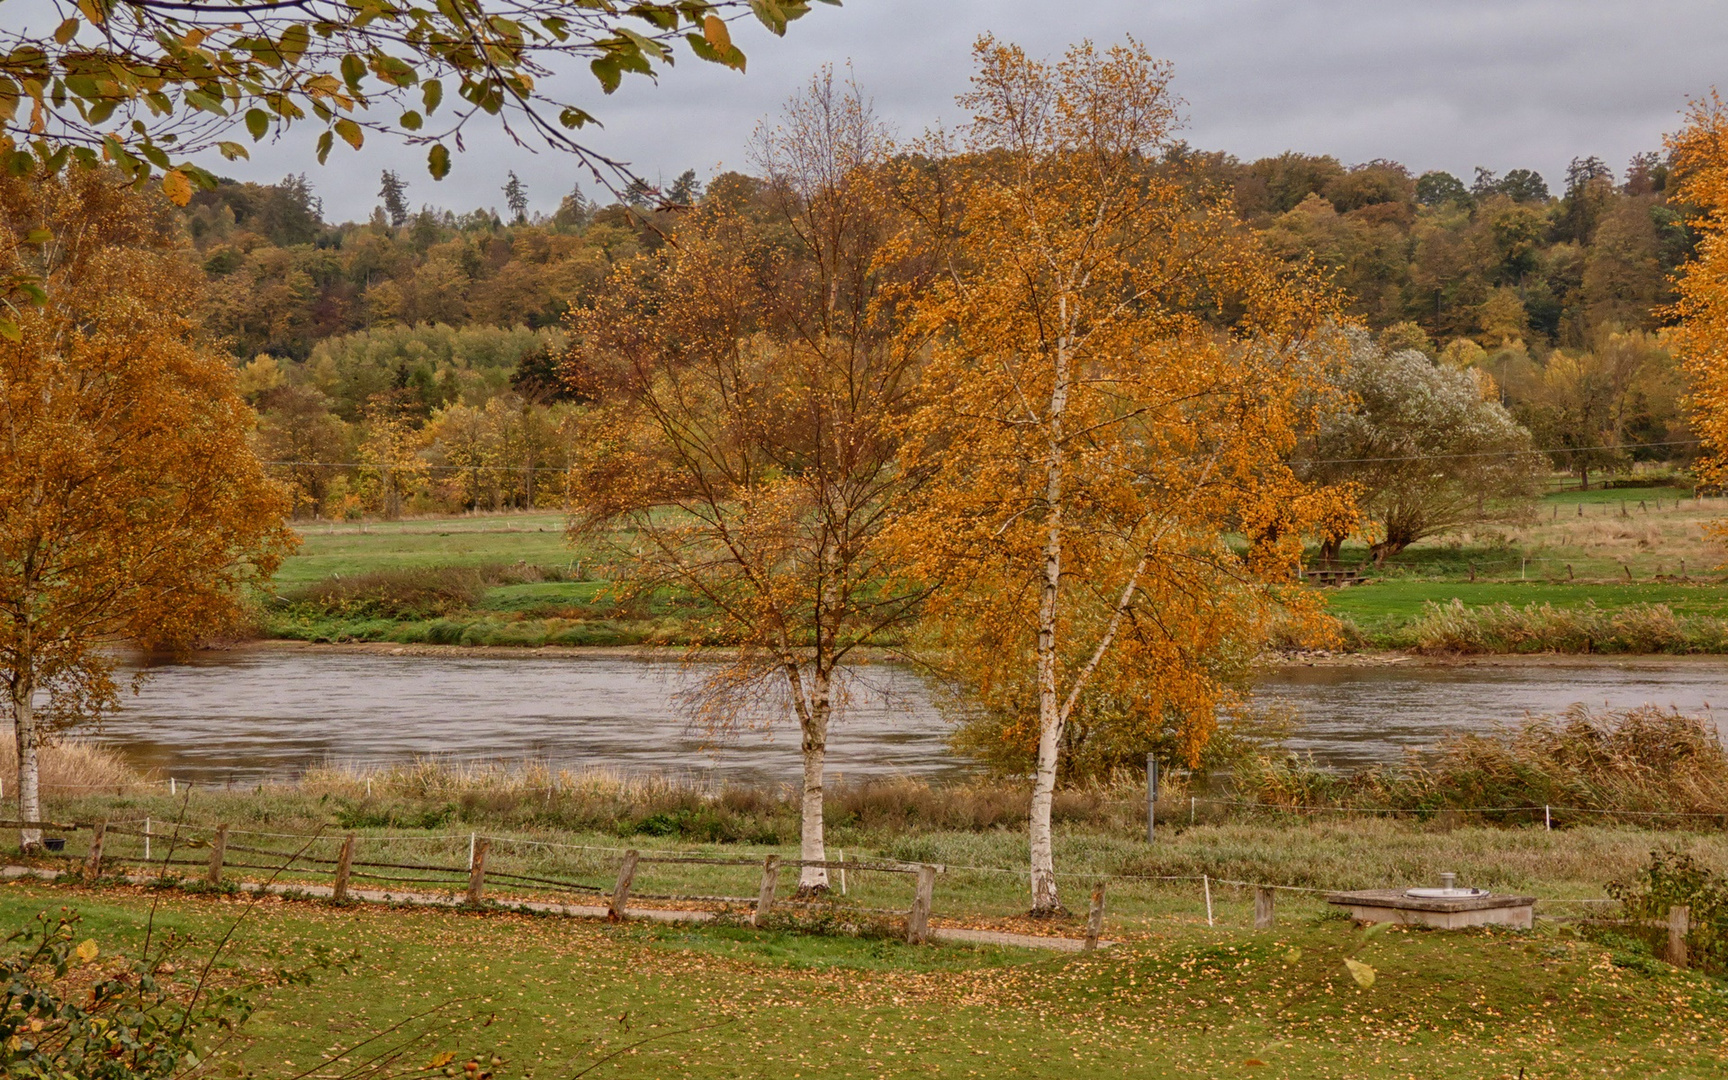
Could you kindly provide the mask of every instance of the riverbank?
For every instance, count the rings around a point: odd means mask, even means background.
[[[1725,552],[1704,530],[1706,523],[1728,517],[1728,499],[1695,499],[1685,490],[1654,481],[1646,487],[1551,492],[1521,525],[1456,534],[1413,546],[1380,566],[1369,565],[1361,547],[1346,545],[1342,562],[1363,571],[1361,584],[1323,591],[1352,651],[1713,654],[1728,653],[1728,590],[1719,571]],[[320,523],[302,528],[304,546],[279,571],[274,597],[261,598],[255,630],[265,638],[320,643],[368,643],[406,647],[527,648],[677,647],[716,643],[713,614],[691,597],[669,593],[625,596],[607,580],[611,572],[592,550],[567,544],[559,514],[463,515],[392,522]]]

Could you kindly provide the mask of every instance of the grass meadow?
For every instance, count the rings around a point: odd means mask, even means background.
[[[568,545],[559,513],[485,514],[388,522],[320,522],[302,526],[303,548],[283,565],[274,585],[278,596],[261,604],[260,631],[268,636],[315,641],[371,641],[432,645],[581,646],[681,644],[707,640],[711,632],[703,606],[679,595],[625,597],[612,587],[593,552]],[[1556,486],[1519,523],[1464,531],[1416,545],[1369,572],[1364,584],[1327,592],[1352,647],[1476,649],[1450,632],[1424,635],[1418,623],[1454,601],[1470,610],[1498,607],[1523,612],[1597,610],[1611,616],[1627,610],[1681,623],[1653,646],[1647,633],[1630,633],[1617,649],[1612,632],[1526,629],[1523,649],[1486,647],[1486,651],[1578,651],[1577,638],[1609,651],[1719,652],[1728,647],[1728,588],[1723,588],[1723,546],[1704,532],[1707,523],[1728,518],[1728,498],[1692,498],[1692,492],[1655,477],[1646,485],[1579,491]],[[383,611],[309,600],[309,592],[338,581],[363,586],[395,577],[479,573],[486,580],[463,602],[432,608]],[[1344,564],[1365,564],[1365,548],[1346,544]],[[1462,636],[1493,641],[1493,633]]]
[[[1569,926],[1545,924],[1535,932],[1364,931],[1318,910],[1288,910],[1272,931],[1254,933],[1233,916],[1213,927],[1192,913],[1145,928],[1109,927],[1118,945],[1082,956],[972,944],[909,946],[891,937],[836,936],[741,925],[620,925],[499,912],[467,912],[265,899],[242,924],[213,971],[218,984],[264,976],[258,1010],[211,1062],[262,1076],[339,1075],[375,1054],[395,1053],[403,1075],[468,1075],[529,1078],[618,1077],[1084,1077],[1493,1078],[1619,1075],[1697,1080],[1720,1076],[1728,1045],[1728,992],[1714,979],[1668,968],[1627,942],[1589,940]],[[189,970],[248,907],[236,897],[11,883],[0,886],[0,921],[19,927],[41,913],[73,908],[108,960],[137,947],[146,925],[181,936]],[[305,986],[268,978],[269,971],[334,960]],[[1373,970],[1370,986],[1354,978],[1347,959]]]

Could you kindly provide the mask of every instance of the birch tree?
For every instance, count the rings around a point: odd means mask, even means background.
[[[843,700],[843,669],[860,648],[888,640],[914,616],[925,589],[901,586],[882,535],[921,479],[897,460],[902,425],[913,404],[919,351],[891,319],[903,272],[883,243],[891,230],[878,178],[883,140],[864,100],[826,73],[788,107],[784,124],[763,134],[756,153],[769,178],[768,225],[706,208],[661,251],[622,267],[599,305],[574,317],[576,370],[592,403],[571,477],[572,535],[613,544],[628,579],[642,590],[671,585],[700,599],[713,614],[704,638],[736,647],[732,661],[707,681],[698,714],[716,727],[727,727],[766,699],[786,706],[798,722],[803,769],[801,857],[824,859],[824,764],[830,726]],[[806,865],[799,880],[805,894],[827,889],[826,869]]]
[[[1177,122],[1168,69],[1133,42],[1104,51],[1083,44],[1052,64],[986,37],[978,43],[963,146],[933,142],[902,188],[910,202],[954,206],[950,214],[923,214],[942,271],[919,300],[916,331],[932,339],[927,401],[913,421],[905,464],[935,473],[895,536],[922,580],[944,584],[930,602],[935,660],[984,703],[1014,700],[1030,674],[1037,711],[1007,735],[1034,744],[1029,846],[1033,914],[1059,913],[1051,814],[1064,726],[1087,696],[1104,688],[1132,698],[1149,723],[1180,717],[1185,757],[1196,758],[1223,690],[1214,668],[1220,654],[1254,647],[1298,561],[1303,530],[1328,507],[1280,462],[1315,403],[1325,396],[1322,374],[1339,353],[1331,295],[1284,272],[1235,224],[1229,206],[1198,201],[1153,165]],[[1228,542],[1232,531],[1254,539],[1244,550]]]
[[[22,312],[15,336],[0,337],[0,667],[18,750],[18,815],[25,823],[43,820],[37,758],[47,728],[99,715],[117,702],[111,647],[118,640],[174,648],[220,630],[239,613],[239,588],[248,578],[269,573],[295,541],[282,522],[290,506],[286,489],[269,479],[246,441],[253,416],[236,390],[234,373],[224,356],[199,344],[197,280],[177,250],[173,221],[151,200],[129,194],[104,173],[75,172],[58,181],[0,180],[0,251],[23,254],[15,267],[50,284],[48,303]],[[26,850],[40,844],[40,830],[25,827],[19,837]]]

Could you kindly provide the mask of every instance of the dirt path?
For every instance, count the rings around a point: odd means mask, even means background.
[[[931,939],[954,943],[985,944],[1063,952],[1083,952],[1085,943],[1080,939],[936,926],[930,928]],[[371,903],[454,908],[463,906],[466,900],[456,895],[393,890],[349,888],[349,899]],[[567,904],[544,901],[514,900],[495,903],[498,908],[577,918],[608,919],[609,908],[601,905]],[[625,907],[625,918],[664,923],[698,923],[712,921],[716,913],[704,910]],[[236,886],[242,892],[300,896],[329,899],[333,894],[332,885],[237,882]],[[53,883],[60,875],[59,871],[18,865],[0,866],[0,881],[32,877]],[[143,875],[122,875],[120,879],[136,885],[146,885],[155,878]],[[1101,939],[1098,944],[1101,949],[1115,944]]]

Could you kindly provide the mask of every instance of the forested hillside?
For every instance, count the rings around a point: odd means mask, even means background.
[[[727,172],[703,185],[689,172],[661,193],[638,184],[623,200],[599,207],[572,190],[552,216],[526,214],[527,193],[514,178],[502,193],[506,212],[412,209],[406,183],[387,173],[369,222],[331,225],[303,176],[268,186],[230,182],[196,195],[184,213],[187,236],[210,283],[209,330],[227,340],[261,417],[261,449],[295,485],[301,516],[556,504],[572,395],[558,375],[567,313],[593,307],[615,266],[670,241],[694,216],[731,211],[752,225],[769,248],[785,243],[762,180]],[[1680,406],[1683,387],[1662,333],[1673,273],[1694,248],[1685,208],[1669,201],[1669,164],[1657,154],[1641,154],[1618,172],[1594,157],[1574,160],[1559,194],[1532,170],[1476,174],[1469,184],[1445,172],[1416,175],[1393,161],[1347,166],[1333,158],[1290,153],[1250,162],[1178,146],[1152,167],[1233,204],[1241,220],[1284,258],[1325,267],[1384,350],[1418,349],[1441,367],[1472,371],[1485,396],[1499,399],[1554,461],[1584,481],[1641,460],[1685,458],[1692,447]]]

